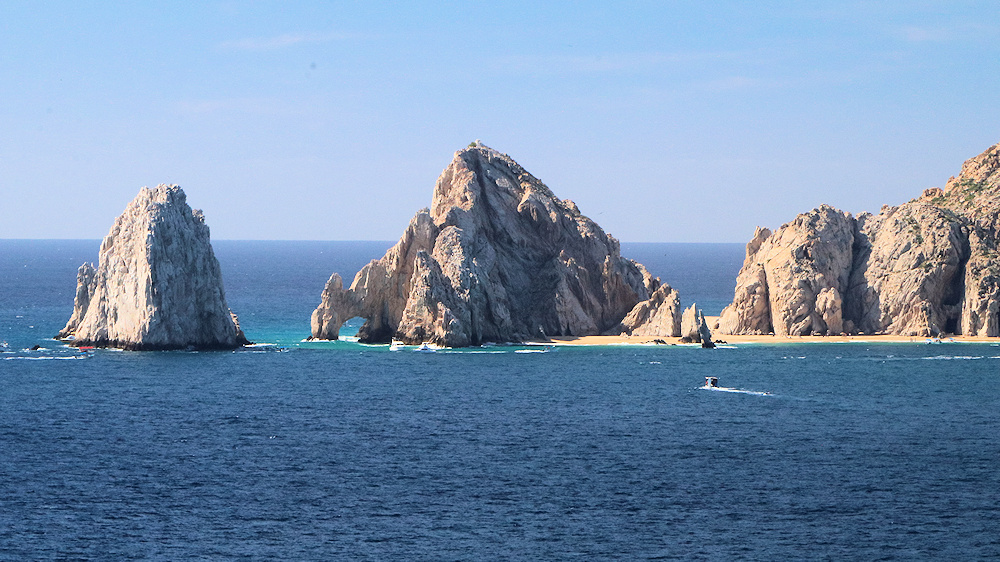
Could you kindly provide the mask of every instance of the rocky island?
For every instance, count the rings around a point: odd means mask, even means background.
[[[227,304],[219,265],[211,246],[209,229],[200,210],[192,210],[181,187],[173,185],[160,185],[155,188],[143,188],[116,221],[101,245],[97,269],[85,262],[78,271],[76,296],[72,316],[58,336],[76,346],[112,347],[133,350],[204,349],[233,349],[249,343]]]
[[[774,231],[759,227],[747,247],[745,261],[738,276],[733,302],[724,309],[715,327],[720,333],[737,335],[774,334],[778,336],[884,334],[928,337],[949,334],[977,337],[1000,337],[1000,145],[996,145],[964,163],[959,175],[948,180],[944,189],[930,187],[918,198],[897,206],[884,206],[878,215],[862,213],[856,217],[825,205],[801,215]]]
[[[620,255],[619,243],[583,214],[572,201],[558,199],[549,188],[508,156],[477,142],[458,152],[436,182],[430,208],[417,212],[397,244],[380,259],[365,265],[346,290],[339,275],[333,274],[322,291],[321,303],[311,316],[311,334],[315,339],[336,339],[343,322],[358,315],[366,320],[358,335],[361,342],[386,343],[393,339],[408,343],[430,342],[449,347],[546,339],[551,336],[579,336],[640,330],[651,321],[664,336],[679,336],[679,308],[675,291],[655,278],[641,265]],[[630,325],[622,325],[627,314]]]

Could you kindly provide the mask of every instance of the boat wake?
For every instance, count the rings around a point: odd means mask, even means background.
[[[701,386],[700,389],[713,391],[735,393],[762,396],[773,396],[773,394],[769,392],[747,390],[734,388],[724,387]]]
[[[699,389],[724,392],[746,394],[762,396],[771,396],[770,392],[754,391],[734,388],[718,386],[718,377],[711,376],[707,376],[704,384]]]

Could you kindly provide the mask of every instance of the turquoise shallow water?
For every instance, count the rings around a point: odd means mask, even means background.
[[[0,334],[11,345],[0,357],[0,559],[633,559],[688,558],[982,559],[1000,556],[997,470],[1000,347],[984,344],[783,344],[709,350],[687,347],[608,346],[525,353],[510,347],[431,353],[398,352],[346,342],[296,344],[308,331],[308,316],[330,271],[340,267],[346,278],[389,243],[216,243],[231,302],[253,339],[276,341],[283,349],[212,353],[136,353],[103,351],[82,355],[47,340],[71,311],[75,269],[98,242],[0,242]],[[671,282],[703,303],[728,297],[708,281],[731,266],[733,248],[664,247],[648,247],[652,254],[685,251],[702,269]],[[769,395],[705,391],[697,387],[711,374],[725,386]],[[46,350],[21,351],[39,342]]]

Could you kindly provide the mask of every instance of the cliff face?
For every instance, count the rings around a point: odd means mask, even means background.
[[[849,316],[858,332],[923,336],[960,332],[956,323],[960,312],[960,270],[967,255],[962,219],[946,210],[917,200],[897,207],[887,207],[877,216],[862,213],[857,220],[858,236],[848,301]]]
[[[813,211],[799,216],[773,233],[759,228],[747,249],[747,256],[738,278],[737,293],[741,297],[723,311],[719,321],[719,330],[724,333],[747,334],[774,333],[778,335],[802,335],[814,333],[839,333],[842,329],[842,300],[847,288],[851,267],[855,225],[849,215],[824,205]]]
[[[455,348],[487,342],[513,342],[559,335],[591,335],[617,329],[624,315],[658,288],[660,283],[639,264],[621,257],[618,242],[581,213],[573,202],[556,198],[548,188],[509,157],[481,144],[459,151],[437,181],[430,208],[418,212],[399,241],[384,257],[362,268],[347,291],[337,277],[332,277],[312,318],[312,337],[335,340],[343,322],[356,315],[367,319],[358,336],[363,342],[387,342],[394,338],[411,343],[427,341]]]
[[[210,243],[208,227],[201,212],[188,207],[184,192],[177,186],[160,185],[153,189],[143,188],[118,219],[101,244],[98,268],[85,264],[78,271],[78,285],[73,314],[58,337],[71,339],[73,344],[141,350],[198,348],[203,349],[232,349],[248,343],[226,303],[220,269]]]
[[[783,335],[858,333],[881,333],[918,336],[930,336],[948,333],[987,336],[1000,336],[1000,264],[997,253],[1000,237],[1000,144],[965,163],[959,176],[949,180],[945,189],[927,189],[922,197],[895,207],[884,207],[878,215],[863,213],[856,218],[825,206],[800,216],[773,234],[760,228],[747,248],[747,258],[738,277],[733,303],[724,310],[717,325],[720,332],[735,334],[773,333]]]

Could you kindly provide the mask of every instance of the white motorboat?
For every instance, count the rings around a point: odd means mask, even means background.
[[[437,352],[437,347],[432,345],[427,342],[423,342],[413,351],[422,352]]]

